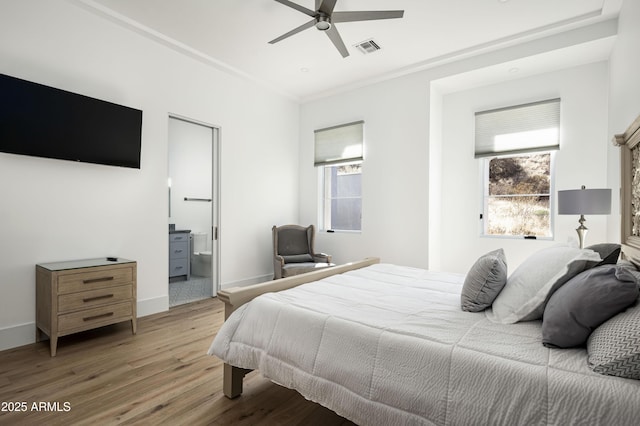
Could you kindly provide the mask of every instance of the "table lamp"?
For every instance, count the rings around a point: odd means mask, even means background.
[[[611,189],[586,189],[584,185],[578,190],[564,190],[558,191],[558,214],[562,215],[571,214],[580,214],[579,221],[580,225],[576,230],[579,236],[580,248],[584,248],[584,243],[588,230],[584,225],[585,219],[584,214],[594,215],[611,214]]]

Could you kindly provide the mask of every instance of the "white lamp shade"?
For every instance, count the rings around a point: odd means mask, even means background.
[[[597,214],[611,214],[611,189],[579,189],[577,190],[566,190],[558,191],[558,214],[562,215],[567,214],[592,215]]]

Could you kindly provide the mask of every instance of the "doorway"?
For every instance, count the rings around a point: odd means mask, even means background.
[[[219,127],[176,115],[170,115],[168,133],[168,197],[169,219],[169,307],[197,301],[215,296],[219,289],[219,240],[218,236],[219,222]]]

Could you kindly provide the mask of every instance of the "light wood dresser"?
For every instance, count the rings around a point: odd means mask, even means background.
[[[105,258],[79,260],[40,264],[36,265],[36,341],[40,341],[43,333],[49,336],[51,357],[56,355],[58,337],[112,324],[130,320],[133,334],[135,334],[137,325],[136,308],[136,296],[137,262],[125,259],[109,260]]]

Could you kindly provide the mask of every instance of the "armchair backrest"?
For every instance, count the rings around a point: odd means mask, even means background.
[[[272,227],[273,239],[274,255],[279,255],[284,257],[302,255],[314,255],[314,251],[313,247],[314,241],[315,229],[313,225],[306,227],[295,225],[285,225],[278,227]]]

